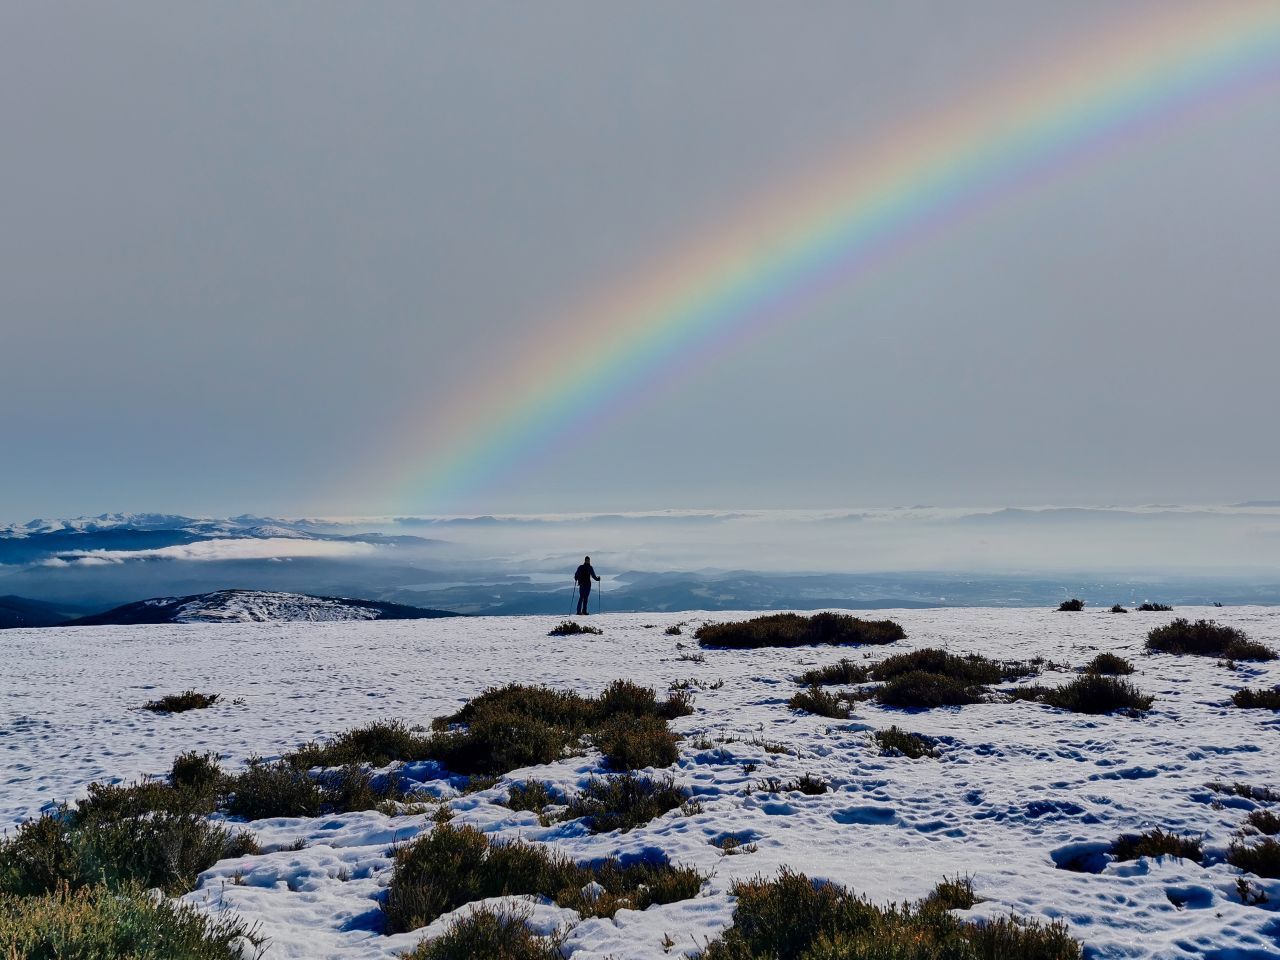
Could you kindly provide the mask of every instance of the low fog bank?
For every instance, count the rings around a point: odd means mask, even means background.
[[[775,608],[1041,605],[1077,595],[1091,603],[1280,603],[1280,502],[1259,501],[1223,506],[1072,507],[966,509],[925,507],[819,511],[677,511],[635,514],[480,517],[198,518],[149,514],[21,522],[0,529],[0,595],[54,603],[86,613],[142,599],[236,588],[364,598],[469,613],[554,613],[571,611],[571,572],[587,553],[605,580],[596,598],[614,611]]]

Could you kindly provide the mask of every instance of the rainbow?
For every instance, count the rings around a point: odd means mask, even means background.
[[[1042,60],[1038,66],[864,144],[744,208],[738,215],[560,317],[538,326],[512,360],[401,429],[399,449],[410,449],[414,459],[381,472],[396,484],[390,502],[442,510],[470,498],[519,467],[559,449],[558,442],[605,418],[762,329],[789,321],[805,303],[847,288],[929,238],[952,230],[974,212],[1129,140],[1266,87],[1280,77],[1280,3],[1215,0],[1110,24],[1106,32]]]

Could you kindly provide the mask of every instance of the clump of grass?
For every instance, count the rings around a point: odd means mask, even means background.
[[[1271,836],[1265,836],[1251,844],[1240,841],[1234,841],[1227,850],[1226,861],[1240,869],[1268,879],[1280,879],[1280,841]]]
[[[507,806],[511,809],[517,811],[531,811],[539,814],[549,805],[554,802],[554,797],[548,784],[534,779],[528,779],[520,783],[512,784],[508,793]]]
[[[584,634],[602,635],[602,630],[597,627],[589,625],[583,625],[573,621],[564,621],[549,631],[548,636],[566,636]]]
[[[543,845],[524,842],[496,843],[474,827],[438,823],[433,830],[396,852],[393,876],[382,908],[391,934],[417,928],[468,902],[497,896],[542,894],[586,916],[611,916],[622,907],[641,910],[655,903],[666,903],[695,896],[705,878],[692,869],[672,866],[663,856],[624,862],[614,858],[583,866]],[[591,891],[593,882],[603,889]]]
[[[1268,689],[1264,688],[1255,690],[1246,688],[1238,691],[1232,696],[1232,703],[1239,708],[1280,710],[1280,687]]]
[[[1249,641],[1243,631],[1233,627],[1202,619],[1193,623],[1184,618],[1179,618],[1163,626],[1152,629],[1149,633],[1146,644],[1149,651],[1177,654],[1211,656],[1235,660],[1274,660],[1277,654],[1269,648],[1257,642]]]
[[[1257,832],[1267,836],[1274,836],[1280,833],[1280,816],[1269,810],[1255,810],[1249,812],[1246,818],[1246,823],[1248,827]]]
[[[983,900],[975,893],[972,876],[958,875],[954,878],[943,877],[926,899],[925,903],[942,910],[969,910]]]
[[[163,958],[167,960],[243,960],[247,953],[241,948],[246,940],[259,950],[264,940],[247,924],[226,913],[215,917],[188,905],[152,896],[143,885],[130,884],[113,888],[99,885],[72,890],[65,887],[40,895],[17,897],[0,894],[0,956],[30,960],[96,960],[108,958]]]
[[[1150,602],[1145,602],[1136,608],[1141,612],[1169,612],[1173,610],[1172,606],[1160,603]]]
[[[1061,602],[1058,608],[1058,612],[1082,612],[1085,606],[1085,602],[1077,598],[1072,598]]]
[[[797,791],[807,795],[820,795],[829,791],[829,784],[820,777],[806,773],[786,786],[785,789]]]
[[[789,708],[835,719],[848,719],[851,715],[849,704],[844,695],[831,693],[815,685],[795,693],[788,702]]]
[[[1116,676],[1133,674],[1134,670],[1132,663],[1123,657],[1110,653],[1099,653],[1083,668],[1083,672],[1101,675]]]
[[[592,777],[580,793],[570,799],[563,816],[565,820],[582,818],[591,833],[602,833],[614,830],[627,831],[645,824],[671,810],[681,807],[688,798],[670,776],[658,778],[626,773],[602,777]]]
[[[78,819],[65,809],[21,824],[13,836],[0,841],[0,894],[24,896],[49,894],[61,888],[75,890],[101,883],[114,891],[136,883],[146,888],[158,887],[175,896],[193,888],[198,875],[221,859],[257,850],[246,834],[234,834],[196,815],[157,813],[142,817],[86,817]]]
[[[702,625],[694,633],[701,646],[737,649],[750,649],[766,647],[794,647],[812,645],[874,645],[887,644],[905,638],[905,633],[899,624],[890,620],[868,621],[845,614],[823,612],[809,616],[787,613],[765,615],[745,621]]]
[[[536,935],[528,928],[528,914],[512,910],[500,911],[487,907],[477,909],[466,916],[453,921],[445,932],[433,940],[425,940],[408,953],[403,954],[404,960],[473,960],[477,958],[492,958],[496,960],[563,960],[560,938]]]
[[[943,898],[881,908],[835,884],[815,885],[807,876],[784,869],[777,879],[736,880],[731,887],[737,901],[731,927],[702,954],[703,960],[858,960],[862,958],[889,958],[905,960],[948,960],[952,958],[981,958],[985,960],[1080,960],[1081,946],[1068,935],[1065,925],[1010,918],[967,923],[951,916]]]
[[[342,766],[352,764],[368,764],[374,767],[383,767],[394,762],[426,759],[429,755],[429,739],[421,730],[416,730],[399,720],[374,722],[362,727],[347,730],[321,743],[309,743],[285,755],[284,759],[292,766],[299,769]]]
[[[1129,613],[1129,610],[1120,604],[1115,604],[1110,608],[1110,612],[1114,614],[1124,614]]]
[[[1203,837],[1181,836],[1158,828],[1138,834],[1123,836],[1113,842],[1110,852],[1115,859],[1121,861],[1130,861],[1145,857],[1153,858],[1168,855],[1201,863],[1203,858]]]
[[[187,690],[179,694],[170,694],[148,702],[143,705],[143,709],[154,712],[163,713],[177,713],[210,707],[222,698],[217,694],[206,694],[191,690]]]
[[[670,636],[679,636],[683,634],[682,625],[677,624],[669,626],[665,629],[664,634]]]
[[[920,735],[903,730],[894,725],[886,730],[875,731],[872,736],[882,754],[890,756],[903,756],[913,759],[928,757],[936,757],[937,753],[933,741]]]
[[[1075,712],[1096,715],[1121,710],[1142,712],[1150,709],[1154,698],[1143,694],[1131,683],[1110,676],[1092,673],[1085,673],[1059,687],[1028,686],[1011,691],[1011,696],[1018,700],[1034,700],[1050,706]]]
[[[796,682],[804,686],[847,684],[860,684],[869,680],[869,668],[846,659],[842,659],[836,663],[825,667],[810,669],[796,677]]]

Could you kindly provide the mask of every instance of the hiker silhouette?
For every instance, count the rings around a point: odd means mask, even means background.
[[[590,557],[586,556],[583,563],[578,567],[574,574],[574,579],[578,586],[578,599],[576,615],[584,615],[588,614],[589,599],[592,580],[599,582],[600,578],[595,572],[591,564]]]

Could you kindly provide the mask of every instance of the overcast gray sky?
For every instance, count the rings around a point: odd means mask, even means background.
[[[204,513],[614,510],[895,504],[1209,502],[1280,496],[1277,407],[1280,103],[1276,90],[1231,102],[1105,155],[941,235],[880,276],[771,331],[581,435],[550,463],[514,468],[467,503],[438,504],[425,494],[389,504],[360,465],[404,463],[406,411],[438,407],[560,312],[852,141],[873,143],[899,123],[1003,76],[1118,15],[1169,8],[1170,1],[1145,2],[647,3],[80,3],[16,0],[0,5],[0,462],[0,498],[6,518],[150,509]]]

